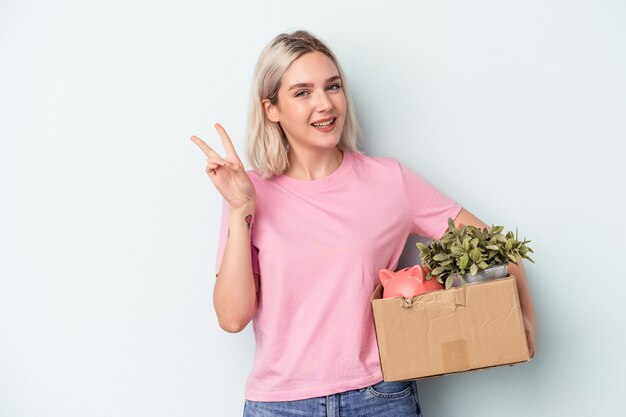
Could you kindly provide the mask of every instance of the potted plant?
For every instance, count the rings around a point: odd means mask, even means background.
[[[500,278],[508,276],[508,262],[517,263],[523,259],[527,259],[534,263],[527,253],[534,253],[532,249],[526,245],[531,240],[518,240],[517,228],[515,235],[510,231],[503,235],[503,226],[493,226],[482,229],[469,225],[462,225],[459,229],[455,226],[453,220],[449,217],[448,222],[449,228],[439,240],[434,240],[429,244],[417,243],[422,264],[430,269],[425,279],[430,279],[434,276],[438,282],[445,284],[446,289],[468,283]]]

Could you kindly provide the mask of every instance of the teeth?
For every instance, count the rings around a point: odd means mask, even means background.
[[[331,119],[333,120],[329,120],[329,121],[317,124],[314,123],[313,126],[318,127],[325,127],[329,126],[333,123],[335,119]]]

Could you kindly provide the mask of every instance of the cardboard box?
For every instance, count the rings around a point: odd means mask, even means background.
[[[402,297],[382,299],[382,285],[378,285],[371,300],[383,376],[385,381],[395,381],[413,379],[523,362],[530,360],[515,278],[510,276],[505,278],[421,294],[409,300]]]

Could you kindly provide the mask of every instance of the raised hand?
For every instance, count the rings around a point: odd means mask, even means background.
[[[214,125],[219,134],[227,156],[224,159],[202,140],[196,136],[192,136],[191,139],[204,153],[207,157],[207,165],[205,170],[211,180],[217,189],[228,203],[232,209],[236,209],[251,201],[255,201],[256,197],[255,188],[252,182],[248,176],[242,163],[237,154],[230,138],[222,126],[218,124]]]

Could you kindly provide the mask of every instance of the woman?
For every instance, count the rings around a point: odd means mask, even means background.
[[[338,415],[340,408],[342,416],[421,416],[415,381],[383,382],[370,307],[370,297],[377,283],[379,269],[395,269],[409,233],[439,238],[447,228],[447,217],[454,218],[456,224],[486,225],[396,159],[364,156],[356,147],[357,124],[345,77],[334,55],[321,41],[304,31],[278,35],[259,56],[252,89],[249,119],[249,160],[254,169],[246,171],[223,127],[215,125],[227,155],[223,158],[195,135],[192,139],[208,156],[206,172],[224,199],[220,245],[217,259],[214,304],[221,328],[229,332],[239,332],[253,319],[256,347],[254,366],[246,384],[244,416]],[[510,265],[510,272],[517,276],[530,349],[534,356],[534,312],[522,266]]]

